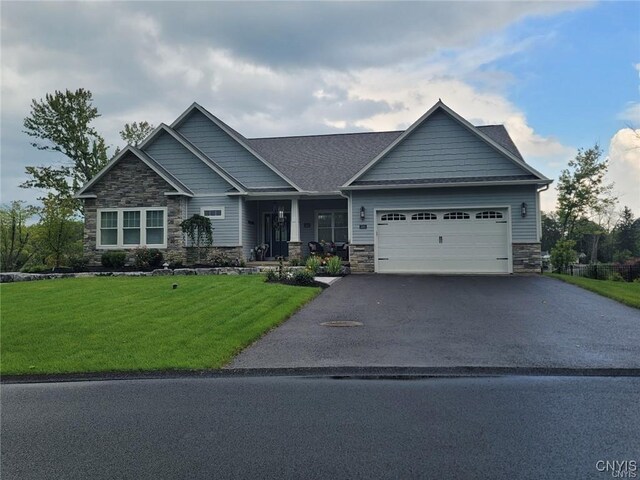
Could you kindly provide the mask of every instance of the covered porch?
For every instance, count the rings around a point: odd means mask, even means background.
[[[247,230],[243,240],[245,256],[250,261],[269,261],[281,256],[290,259],[296,258],[303,259],[310,255],[313,248],[318,253],[330,253],[341,256],[344,260],[348,260],[349,228],[349,218],[348,199],[338,196],[328,196],[324,197],[302,198],[293,197],[289,198],[276,197],[266,198],[245,198],[244,202],[246,218],[243,223]]]

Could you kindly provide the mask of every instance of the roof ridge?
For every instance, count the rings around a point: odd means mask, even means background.
[[[283,136],[267,137],[255,137],[247,138],[247,140],[255,140],[272,139],[295,138],[323,137],[324,136],[345,136],[349,135],[370,134],[393,133],[401,133],[405,130],[394,130],[390,131],[375,131],[355,132],[335,133],[319,134],[297,135],[288,136],[284,135]]]

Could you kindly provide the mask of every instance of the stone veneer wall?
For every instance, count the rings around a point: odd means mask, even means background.
[[[85,219],[84,234],[84,252],[91,264],[99,265],[101,261],[101,256],[106,250],[96,249],[97,233],[97,209],[102,208],[167,207],[167,248],[161,250],[165,255],[170,252],[186,260],[183,237],[180,227],[182,219],[182,204],[185,200],[180,196],[165,196],[164,192],[171,192],[176,191],[144,163],[131,154],[122,159],[100,180],[86,193],[97,195],[96,199],[84,199],[84,215]],[[128,263],[132,260],[133,249],[123,249],[129,252]]]
[[[373,273],[375,269],[374,252],[374,245],[370,244],[365,245],[349,245],[349,261],[352,273]]]
[[[202,264],[210,263],[209,260],[218,255],[223,255],[232,260],[244,260],[243,248],[241,246],[229,247],[220,247],[215,246],[211,247],[205,247],[201,254],[202,260],[198,261],[198,250],[194,247],[186,247],[186,265],[193,265],[197,263],[204,263]]]
[[[302,249],[302,242],[297,242],[289,241],[288,244],[288,258],[291,259],[301,259],[303,258]]]
[[[512,243],[513,273],[541,273],[541,243]]]

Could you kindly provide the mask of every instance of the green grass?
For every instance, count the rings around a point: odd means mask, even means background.
[[[0,324],[1,374],[26,374],[219,368],[241,350],[287,318],[319,293],[319,288],[299,287],[265,283],[263,276],[182,276],[178,277],[104,277],[49,280],[1,285]],[[178,283],[179,287],[173,291],[172,283]]]
[[[554,274],[548,274],[548,276],[573,284],[617,301],[636,308],[640,308],[640,283],[622,282],[618,282],[606,280],[598,280],[580,277],[573,277],[568,275]]]

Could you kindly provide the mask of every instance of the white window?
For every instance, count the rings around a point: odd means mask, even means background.
[[[166,240],[167,236],[166,225],[167,210],[163,207],[156,208],[98,209],[98,216],[99,228],[97,234],[97,247],[102,249],[117,248],[133,248],[141,246],[160,248],[166,248]]]
[[[101,245],[110,246],[116,246],[118,243],[118,211],[107,211],[105,212],[101,212],[99,216],[100,224],[100,229]]]
[[[225,207],[201,207],[201,215],[206,217],[212,220],[219,220],[225,218]]]
[[[325,211],[317,212],[316,216],[317,234],[317,241],[322,242],[333,242],[344,243],[348,242],[348,215],[346,210],[344,211]]]
[[[140,211],[136,210],[136,211],[122,211],[123,219],[123,245],[141,245],[140,224]]]

